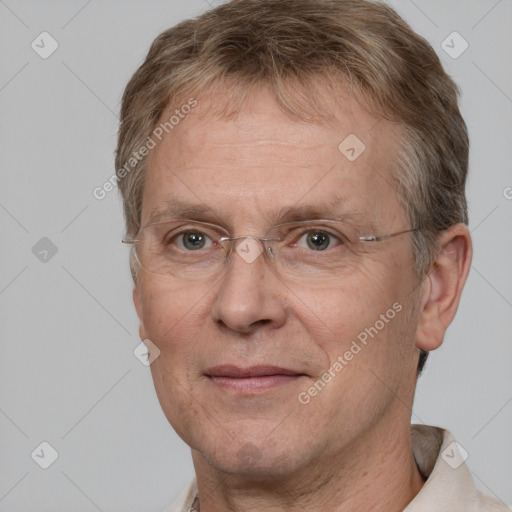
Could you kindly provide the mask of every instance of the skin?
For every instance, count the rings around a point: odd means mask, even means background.
[[[222,277],[190,281],[139,272],[133,296],[140,323],[140,339],[149,339],[162,351],[150,367],[160,403],[171,425],[191,448],[199,488],[201,512],[234,511],[400,511],[414,498],[424,483],[413,459],[409,431],[419,349],[432,350],[439,346],[456,311],[471,261],[471,239],[466,227],[458,224],[441,234],[442,251],[428,276],[419,283],[413,269],[412,239],[410,233],[369,245],[349,261],[339,278],[314,281],[287,280],[275,274],[262,255],[250,264],[235,254]],[[172,199],[210,207],[211,213],[205,220],[224,226],[233,235],[262,236],[276,221],[275,212],[284,207],[320,204],[340,196],[344,211],[360,212],[359,221],[374,235],[411,229],[392,185],[391,169],[400,132],[398,125],[374,117],[352,98],[344,98],[333,110],[337,122],[333,126],[299,123],[283,114],[264,90],[254,92],[236,117],[224,118],[211,112],[212,103],[206,98],[150,152],[143,199],[142,225],[148,224],[151,213]],[[266,392],[241,394],[218,386],[205,373],[205,369],[222,363],[240,366],[273,365],[294,370],[303,375]],[[307,405],[298,402],[297,394],[310,388],[352,344],[363,330],[372,325],[397,302],[403,307]],[[337,145],[351,133],[363,141],[367,149],[352,163],[340,153]]]

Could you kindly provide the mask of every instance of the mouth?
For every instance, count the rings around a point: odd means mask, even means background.
[[[306,374],[289,369],[275,366],[266,366],[240,367],[232,365],[221,365],[206,369],[205,374],[213,384],[221,388],[244,394],[252,394],[265,391],[294,382],[303,377],[307,376]]]

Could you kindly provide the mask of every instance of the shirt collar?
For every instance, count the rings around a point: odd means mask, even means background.
[[[421,425],[411,425],[411,432],[413,453],[420,472],[427,479],[421,490],[404,510],[404,512],[436,512],[459,511],[469,512],[510,510],[504,505],[483,495],[475,488],[471,474],[465,462],[468,455],[465,449],[455,441],[452,435],[446,430],[436,427]]]

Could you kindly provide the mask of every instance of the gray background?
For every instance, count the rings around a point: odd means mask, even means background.
[[[168,425],[155,396],[149,369],[141,364],[132,353],[139,342],[136,315],[132,306],[127,247],[122,246],[123,223],[117,189],[99,201],[91,193],[112,175],[120,97],[124,87],[157,34],[181,20],[209,8],[205,0],[127,1],[46,1],[0,0],[0,130],[1,168],[0,207],[2,258],[0,269],[1,352],[0,433],[0,511],[121,511],[154,512],[166,508],[193,474],[189,451]],[[472,137],[469,195],[471,224],[476,249],[473,266],[458,314],[441,349],[431,355],[426,372],[420,380],[412,421],[448,427],[469,454],[468,463],[479,488],[512,505],[512,335],[512,187],[512,76],[510,64],[512,8],[511,0],[449,1],[403,0],[391,2],[414,28],[431,42],[448,70],[462,88],[462,109]],[[60,46],[48,59],[42,59],[30,46],[42,31],[48,31]],[[30,456],[42,441],[48,441],[60,455],[45,471]],[[469,48],[455,60],[440,45],[455,30],[469,43]],[[50,239],[58,253],[36,254],[31,250],[43,236]],[[49,250],[44,240],[34,251]],[[448,41],[458,51],[461,43]]]

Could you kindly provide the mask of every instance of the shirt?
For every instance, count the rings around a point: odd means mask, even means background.
[[[511,512],[509,508],[503,503],[481,493],[475,488],[471,474],[465,462],[467,454],[463,448],[455,442],[451,434],[446,430],[436,427],[421,425],[412,425],[411,432],[413,453],[418,467],[426,481],[421,490],[402,512]],[[195,477],[171,507],[165,512],[189,512],[197,492],[197,483]]]

